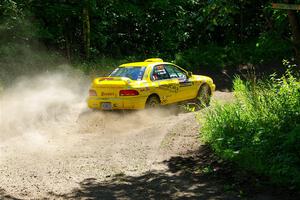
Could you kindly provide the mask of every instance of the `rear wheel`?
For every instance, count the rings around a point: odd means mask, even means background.
[[[146,108],[152,109],[154,108],[158,108],[160,105],[160,101],[158,97],[154,95],[152,96],[151,96],[147,99],[146,104]]]
[[[201,108],[209,106],[211,98],[211,92],[210,87],[206,84],[205,84],[201,86],[198,92],[196,101],[197,103]]]

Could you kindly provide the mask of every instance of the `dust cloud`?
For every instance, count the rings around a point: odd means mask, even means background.
[[[62,66],[58,68],[60,69],[53,72],[46,72],[31,77],[25,76],[17,79],[14,84],[3,91],[0,95],[0,144],[8,140],[10,144],[38,150],[47,148],[49,141],[54,138],[60,138],[64,141],[64,145],[68,145],[66,135],[75,134],[103,134],[109,135],[114,134],[116,135],[131,132],[137,132],[146,127],[155,128],[155,124],[159,122],[161,119],[174,113],[174,109],[163,109],[155,111],[121,112],[94,112],[88,109],[85,102],[90,81],[82,72],[75,70],[68,66]]]
[[[106,180],[117,174],[137,175],[149,170],[163,168],[162,164],[155,164],[167,158],[172,153],[160,154],[162,146],[166,148],[173,144],[172,137],[189,132],[175,127],[189,122],[189,126],[183,126],[185,130],[191,130],[189,115],[174,116],[174,109],[147,110],[126,112],[109,112],[92,111],[88,109],[85,102],[91,80],[82,73],[64,65],[59,70],[42,73],[30,77],[26,76],[19,78],[9,87],[0,93],[0,191],[21,199],[44,199],[53,193],[62,194],[70,192],[83,180],[92,177],[98,180]],[[163,142],[165,137],[168,142]],[[171,130],[171,136],[167,136]],[[176,149],[180,146],[176,144]]]
[[[111,133],[118,134],[125,134],[128,132],[138,132],[149,127],[154,130],[155,134],[159,134],[159,130],[157,129],[156,124],[160,123],[162,120],[166,120],[167,117],[171,115],[171,116],[176,114],[176,109],[173,107],[169,107],[167,108],[163,108],[155,110],[126,111],[124,112],[120,111],[106,112],[93,112],[89,111],[81,113],[77,121],[79,125],[77,130],[82,133],[98,133],[107,134]]]
[[[30,141],[42,140],[43,136],[42,133],[51,131],[58,124],[66,123],[71,120],[77,112],[81,112],[83,108],[83,104],[86,97],[88,85],[88,80],[81,72],[74,70],[67,66],[61,66],[59,70],[52,72],[47,72],[31,77],[21,77],[16,80],[15,83],[3,91],[0,95],[1,116],[0,127],[0,138],[2,141],[16,136],[27,136]]]

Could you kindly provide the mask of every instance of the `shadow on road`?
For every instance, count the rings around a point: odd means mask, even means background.
[[[182,176],[168,176],[167,174],[155,172],[150,172],[146,174],[138,177],[127,177],[129,176],[116,177],[110,181],[101,183],[92,178],[86,179],[80,183],[80,187],[69,194],[59,195],[51,194],[57,198],[71,198],[69,199],[78,198],[105,199],[172,199],[183,198],[183,197],[191,199],[233,199],[228,197],[226,197],[220,192],[214,182],[207,180],[209,179],[202,180],[198,177]]]
[[[111,180],[100,182],[93,178],[89,178],[80,182],[80,187],[75,189],[71,192],[66,194],[62,194],[48,193],[52,198],[74,199],[131,199],[133,200],[140,199],[212,199],[216,200],[220,199],[225,200],[245,199],[256,200],[266,200],[297,199],[297,194],[290,193],[287,191],[278,190],[269,186],[264,186],[264,178],[255,176],[243,171],[239,171],[232,163],[228,163],[221,160],[213,153],[210,148],[206,146],[202,146],[197,152],[193,152],[191,156],[185,157],[177,156],[163,162],[168,166],[168,170],[164,171],[149,171],[140,176],[127,176],[123,174],[115,175]]]
[[[228,163],[221,160],[216,156],[212,152],[207,146],[203,146],[196,152],[191,153],[191,155],[182,157],[177,156],[163,162],[168,166],[168,169],[163,171],[149,171],[139,176],[130,176],[122,174],[115,175],[109,180],[101,182],[94,178],[87,178],[80,182],[78,188],[74,188],[70,193],[62,194],[57,194],[51,191],[46,198],[55,199],[128,199],[136,200],[137,199],[195,199],[216,200],[220,199],[225,200],[245,199],[254,200],[296,200],[299,194],[289,192],[285,191],[281,188],[280,190],[264,185],[264,179],[242,171],[239,171],[232,163]],[[7,194],[6,191],[0,188],[0,199],[16,200],[17,199]]]
[[[0,188],[0,199],[11,200],[19,200],[19,199],[12,196],[8,194],[7,193],[4,189]]]
[[[109,181],[100,182],[93,178],[89,178],[82,181],[79,188],[74,189],[71,193],[65,194],[59,194],[49,193],[54,198],[79,199],[83,198],[94,199],[183,199],[240,199],[240,195],[227,187],[223,180],[212,174],[208,168],[212,163],[208,162],[219,162],[212,158],[214,156],[207,147],[203,147],[201,155],[195,155],[188,157],[173,157],[169,160],[164,162],[168,167],[168,170],[164,171],[150,171],[140,176],[127,176],[122,174],[116,175]],[[209,153],[205,157],[205,153]]]

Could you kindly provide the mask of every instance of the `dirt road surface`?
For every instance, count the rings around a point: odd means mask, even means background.
[[[86,108],[85,99],[87,95],[89,81],[80,73],[68,69],[57,73],[48,73],[20,79],[13,85],[0,93],[0,199],[138,199],[239,199],[244,198],[243,191],[238,190],[231,181],[231,174],[225,176],[226,181],[218,175],[219,171],[218,162],[207,148],[203,147],[199,138],[199,118],[203,117],[202,113],[182,112],[178,114],[175,108],[161,109],[157,111],[143,111],[127,113],[107,112],[92,112]],[[214,101],[221,102],[232,100],[232,94],[227,92],[215,92]],[[260,196],[255,195],[255,199],[275,199],[268,194]],[[245,180],[240,176],[237,180]]]
[[[197,133],[198,127],[195,121],[193,114],[185,114],[177,116],[161,116],[161,113],[157,114],[149,113],[145,116],[139,116],[139,113],[121,116],[110,113],[86,113],[81,120],[74,120],[73,124],[69,124],[66,126],[56,127],[57,134],[41,135],[37,132],[26,135],[13,138],[6,141],[1,144],[1,165],[0,170],[1,186],[7,193],[19,198],[36,198],[49,197],[49,192],[57,194],[69,193],[73,189],[77,187],[80,182],[86,179],[92,178],[98,181],[108,180],[113,176],[122,174],[132,176],[137,176],[145,172],[155,170],[162,170],[166,168],[161,162],[173,155],[198,147],[197,139]],[[147,122],[149,117],[150,122]]]
[[[175,156],[184,155],[199,148],[201,144],[198,137],[199,127],[196,117],[196,113],[184,113],[176,114],[172,108],[155,111],[144,111],[128,113],[102,112],[93,112],[88,110],[84,102],[84,93],[78,91],[84,91],[88,88],[84,85],[77,91],[71,85],[69,79],[67,85],[62,75],[50,76],[46,75],[32,80],[21,80],[19,84],[2,94],[0,101],[1,108],[0,137],[0,199],[120,199],[166,198],[195,197],[205,196],[212,199],[226,196],[218,190],[217,183],[206,180],[202,182],[179,173],[177,162],[173,163],[173,167],[171,171],[170,163],[174,162]],[[231,98],[229,93],[216,92],[216,99]]]

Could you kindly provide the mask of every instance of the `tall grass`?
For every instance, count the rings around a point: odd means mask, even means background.
[[[299,76],[287,70],[284,76],[277,78],[273,76],[268,80],[257,83],[249,81],[243,81],[237,77],[234,82],[234,91],[235,101],[224,105],[217,105],[213,108],[207,111],[201,134],[202,139],[211,145],[216,152],[223,158],[237,162],[240,166],[257,173],[269,176],[274,183],[281,184],[288,184],[294,187],[300,187],[300,87]]]

